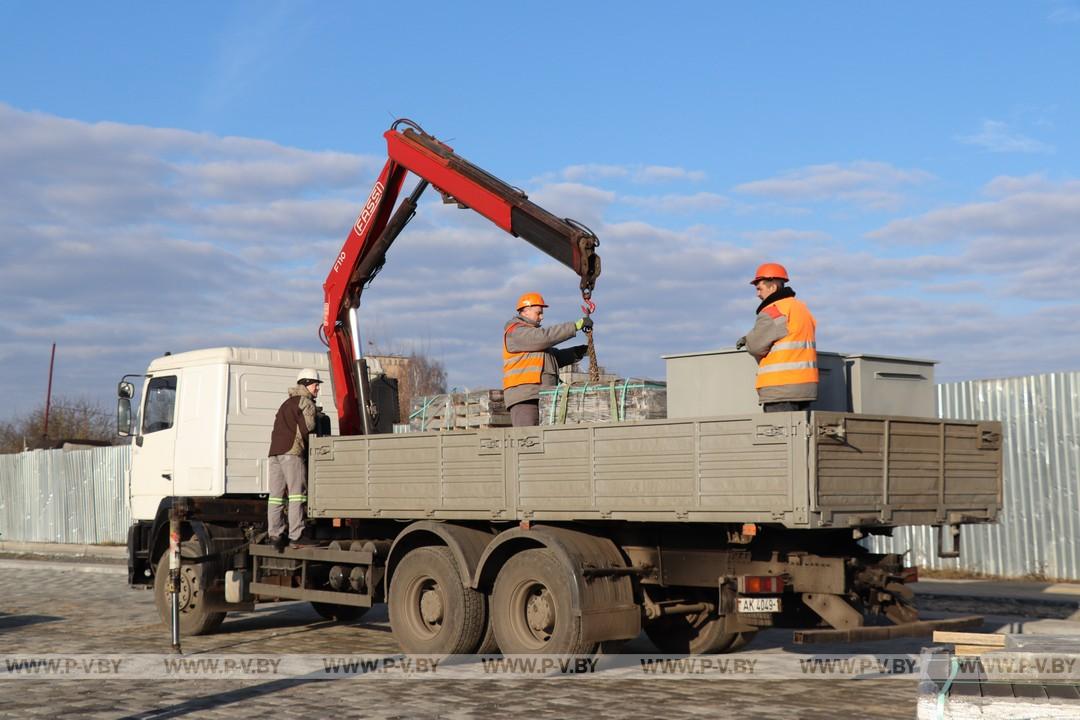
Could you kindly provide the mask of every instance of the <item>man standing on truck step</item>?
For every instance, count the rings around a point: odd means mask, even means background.
[[[305,368],[299,371],[296,385],[288,389],[288,397],[279,408],[275,417],[269,452],[269,468],[268,531],[270,543],[281,550],[289,539],[295,548],[314,545],[305,530],[306,508],[306,463],[308,438],[316,426],[317,407],[314,402],[318,395],[321,381],[317,369]],[[288,521],[286,525],[284,505],[288,504]]]
[[[736,342],[736,349],[744,347],[759,362],[755,386],[764,412],[781,412],[806,410],[817,397],[819,377],[816,349],[816,322],[806,305],[795,297],[795,291],[786,285],[789,279],[786,269],[778,263],[767,263],[760,265],[752,282],[760,302],[753,328]]]
[[[505,324],[503,340],[503,377],[504,401],[509,409],[513,427],[539,425],[539,395],[541,387],[548,387],[557,385],[558,369],[582,359],[588,350],[586,344],[559,349],[554,346],[575,336],[578,331],[591,332],[594,323],[589,316],[541,329],[544,310],[548,306],[540,293],[527,292],[518,299],[516,316]]]

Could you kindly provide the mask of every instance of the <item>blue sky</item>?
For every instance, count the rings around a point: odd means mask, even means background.
[[[14,400],[0,418],[41,402],[50,342],[59,343],[56,393],[108,399],[115,379],[161,353],[224,344],[315,348],[323,279],[385,156],[381,134],[395,117],[406,115],[559,215],[578,217],[598,231],[605,268],[597,289],[600,359],[621,374],[662,376],[660,354],[728,346],[750,326],[756,301],[746,279],[761,260],[782,261],[819,320],[820,348],[940,359],[939,380],[991,377],[1080,368],[1080,306],[1069,289],[1080,266],[1080,139],[1080,2],[880,3],[492,3],[226,3],[0,4],[0,384]],[[365,298],[366,335],[387,350],[424,350],[444,361],[456,386],[496,385],[499,332],[514,298],[524,289],[541,289],[555,301],[550,320],[573,318],[576,282],[569,272],[485,222],[429,199]]]

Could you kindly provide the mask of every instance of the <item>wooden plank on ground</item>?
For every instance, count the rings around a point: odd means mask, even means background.
[[[933,634],[933,642],[938,643],[951,643],[974,646],[1005,647],[1005,634],[991,633],[979,633],[936,630]]]
[[[1001,649],[995,646],[981,645],[968,645],[956,644],[954,647],[954,653],[958,656],[980,656],[988,652]]]

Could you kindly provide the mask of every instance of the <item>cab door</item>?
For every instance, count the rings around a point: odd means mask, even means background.
[[[131,468],[131,507],[133,520],[154,518],[161,499],[172,494],[176,438],[177,394],[178,374],[172,373],[152,376],[146,381],[137,434],[132,445]]]

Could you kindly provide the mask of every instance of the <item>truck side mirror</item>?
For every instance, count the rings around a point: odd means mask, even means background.
[[[119,398],[125,398],[129,399],[133,397],[134,393],[134,387],[132,383],[125,381],[121,381],[118,385],[117,394]]]
[[[131,401],[129,396],[122,396],[118,398],[117,411],[117,432],[119,436],[128,437],[131,433],[132,418],[131,409]]]

